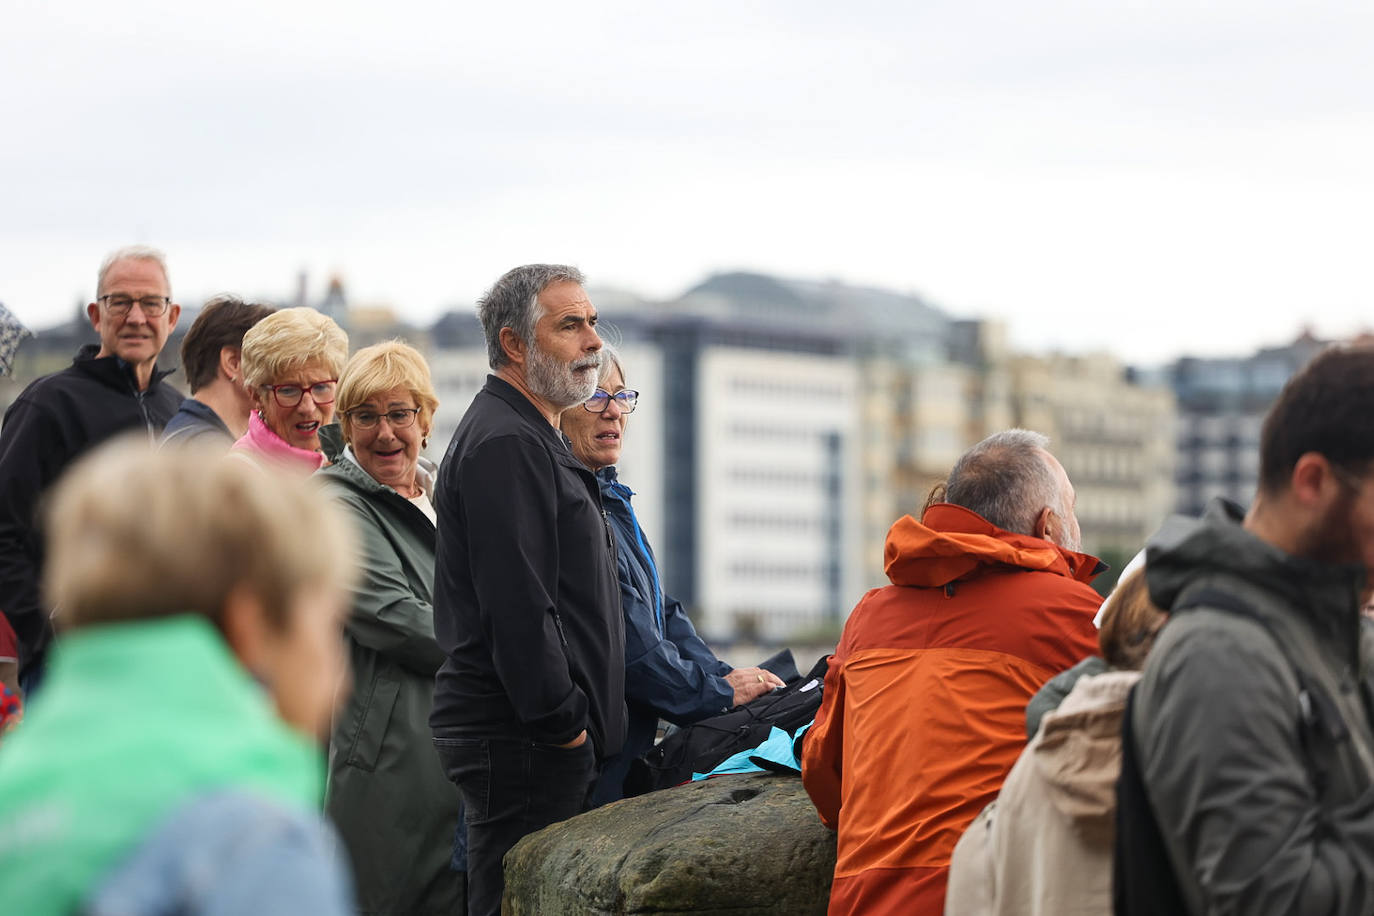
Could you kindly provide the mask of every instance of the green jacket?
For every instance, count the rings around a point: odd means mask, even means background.
[[[278,718],[263,690],[250,679],[207,619],[189,615],[89,627],[69,633],[55,647],[45,684],[22,723],[0,747],[0,880],[4,912],[32,916],[70,913],[160,824],[189,801],[223,789],[248,790],[299,811],[316,807],[321,794],[319,750]]]
[[[462,878],[448,867],[459,817],[458,790],[446,777],[432,743],[428,720],[432,705],[434,675],[445,657],[434,639],[432,601],[436,529],[422,511],[344,456],[318,473],[355,520],[361,543],[361,570],[346,634],[354,680],[350,698],[337,714],[330,744],[326,807],[351,855],[360,910],[365,913],[409,914],[462,912]],[[429,462],[421,462],[432,480]]]

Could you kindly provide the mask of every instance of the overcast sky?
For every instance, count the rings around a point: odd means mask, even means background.
[[[1374,6],[1323,0],[1117,3],[887,2],[472,4],[254,2],[222,3],[3,0],[0,20],[0,299],[34,328],[57,322],[93,295],[95,267],[108,249],[139,241],[168,251],[176,294],[188,302],[222,291],[288,297],[302,268],[319,292],[329,273],[341,274],[354,301],[387,302],[415,321],[472,301],[506,268],[536,259],[578,263],[593,282],[669,297],[714,270],[740,268],[912,290],[958,316],[1003,316],[1021,347],[1075,351],[1106,347],[1135,362],[1156,362],[1181,352],[1228,353],[1291,339],[1305,322],[1326,336],[1374,325],[1374,53]]]

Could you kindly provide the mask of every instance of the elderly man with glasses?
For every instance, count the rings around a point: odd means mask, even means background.
[[[42,558],[36,511],[42,495],[74,459],[105,440],[126,431],[141,430],[154,440],[180,405],[184,395],[161,380],[173,370],[158,370],[156,361],[179,317],[181,307],[172,301],[168,271],[161,251],[136,245],[111,253],[99,269],[96,299],[87,306],[87,314],[101,341],[81,348],[70,367],[32,382],[6,411],[0,433],[0,607],[18,635],[21,684],[31,688],[41,676],[42,660],[53,630],[37,589]]]

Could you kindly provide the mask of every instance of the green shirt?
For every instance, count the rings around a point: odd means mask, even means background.
[[[293,807],[316,808],[321,795],[323,763],[320,751],[278,718],[269,698],[236,661],[210,621],[196,614],[145,621],[94,626],[72,632],[57,643],[44,684],[22,723],[0,746],[0,885],[4,912],[34,916],[70,913],[138,843],[185,802],[207,792],[231,788],[250,791]]]

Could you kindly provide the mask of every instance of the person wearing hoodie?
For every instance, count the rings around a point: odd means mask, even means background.
[[[1099,639],[1105,671],[1080,676],[1062,702],[1039,720],[1038,730],[1009,773],[997,800],[984,809],[960,838],[951,861],[945,916],[1054,916],[1072,914],[1109,916],[1112,911],[1112,862],[1116,807],[1116,782],[1120,771],[1122,719],[1126,698],[1167,615],[1150,602],[1143,570],[1137,570],[1122,581],[1104,604]]]
[[[1027,702],[1046,680],[1097,650],[1094,616],[1101,599],[1088,583],[1104,566],[1080,551],[1073,487],[1042,434],[1017,429],[992,435],[960,457],[945,486],[945,501],[929,503],[920,523],[906,515],[892,526],[886,544],[886,570],[892,585],[868,592],[851,613],[827,670],[823,703],[802,749],[802,780],[825,825],[838,830],[835,873],[829,904],[830,914],[912,914],[936,916],[943,911],[949,859],[959,835],[996,794],[1025,742],[1024,717]]]
[[[1146,911],[1130,904],[1156,894],[1172,878],[1176,912],[1351,916],[1374,913],[1374,732],[1369,681],[1374,651],[1360,613],[1374,561],[1374,348],[1351,346],[1326,349],[1286,383],[1261,427],[1259,485],[1249,510],[1218,498],[1201,518],[1171,518],[1147,545],[1146,572],[1151,598],[1172,613],[1133,693],[1126,715],[1121,813],[1139,795],[1126,791],[1125,773],[1132,767],[1149,809],[1132,806],[1118,833],[1118,845],[1137,854],[1118,858],[1118,912]],[[1142,867],[1154,848],[1170,872]]]
[[[87,315],[101,343],[83,346],[69,368],[37,379],[20,393],[5,412],[0,439],[0,611],[16,631],[19,678],[27,690],[41,680],[44,657],[54,634],[48,607],[41,601],[39,585],[44,563],[39,511],[46,493],[72,463],[89,450],[125,432],[139,430],[152,439],[159,435],[184,398],[166,379],[173,370],[158,367],[158,357],[179,319],[181,306],[174,302],[165,257],[159,250],[143,246],[129,246],[109,254],[98,271],[96,300],[87,305]]]
[[[463,876],[449,868],[449,846],[460,818],[460,800],[430,742],[428,718],[432,710],[434,676],[445,657],[435,638],[432,599],[435,558],[434,464],[422,456],[439,402],[423,355],[398,340],[361,349],[348,361],[339,381],[338,404],[345,447],[339,460],[317,474],[356,522],[364,552],[345,635],[353,682],[349,698],[335,719],[329,749],[329,776],[325,807],[349,850],[361,914],[444,914],[461,911],[464,898]]]

